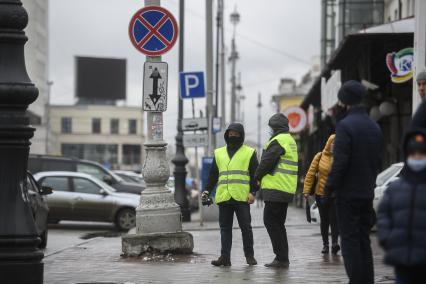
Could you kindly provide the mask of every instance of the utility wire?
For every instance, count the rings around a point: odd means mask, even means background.
[[[293,60],[307,65],[311,65],[312,64],[308,61],[304,59],[275,47],[269,46],[258,40],[256,40],[246,35],[237,32],[236,34],[243,39],[251,43],[263,48],[281,55]],[[204,20],[205,16],[198,13],[188,8],[185,8],[186,11],[200,19]],[[225,28],[226,33],[231,33],[233,32],[230,28]],[[170,1],[174,3],[173,4],[177,5],[176,0],[173,1]]]

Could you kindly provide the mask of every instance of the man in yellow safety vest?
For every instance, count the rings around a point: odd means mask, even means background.
[[[205,201],[216,187],[216,191],[214,198],[219,207],[219,220],[221,236],[221,255],[218,259],[211,262],[213,266],[231,266],[230,256],[232,243],[232,235],[234,212],[235,212],[242,234],[244,251],[247,264],[256,266],[257,262],[254,257],[253,242],[253,236],[251,224],[250,206],[254,201],[254,197],[257,190],[257,186],[254,178],[254,174],[258,165],[256,150],[244,144],[244,128],[242,124],[238,123],[232,123],[227,129],[224,136],[227,145],[223,147],[216,149],[214,153],[214,159],[209,173],[209,177],[202,196]]]
[[[273,132],[271,137],[266,145],[259,165],[254,178],[259,181],[263,196],[265,205],[264,210],[264,223],[270,237],[272,244],[274,253],[276,256],[273,262],[264,265],[267,267],[285,268],[289,266],[288,249],[288,245],[285,224],[287,213],[288,203],[292,202],[297,187],[298,165],[298,156],[297,145],[294,139],[289,133],[289,123],[287,117],[280,113],[272,116],[269,121],[269,125]]]

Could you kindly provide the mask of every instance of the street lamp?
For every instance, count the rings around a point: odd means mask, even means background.
[[[43,283],[43,253],[37,248],[40,241],[37,235],[36,227],[28,200],[28,194],[26,188],[27,168],[30,140],[33,136],[35,129],[29,126],[29,118],[26,113],[28,105],[35,101],[38,95],[38,91],[27,75],[24,56],[24,46],[27,39],[23,31],[28,23],[28,15],[19,0],[0,0],[0,150],[0,281],[4,283],[25,284],[36,284]]]

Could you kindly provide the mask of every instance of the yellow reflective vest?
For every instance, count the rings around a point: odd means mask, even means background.
[[[228,201],[232,198],[237,201],[246,202],[247,200],[250,189],[250,183],[249,166],[251,158],[255,150],[249,146],[243,145],[236,151],[231,160],[229,157],[226,146],[216,149],[214,153],[215,160],[219,171],[219,176],[216,190],[215,201],[218,204]]]
[[[298,156],[297,145],[294,139],[291,135],[287,133],[283,133],[276,136],[272,139],[266,144],[265,149],[266,150],[271,142],[276,140],[285,150],[285,154],[280,157],[280,160],[276,168],[272,174],[268,174],[263,177],[261,181],[261,188],[263,189],[276,190],[292,194],[296,192],[297,187],[298,167]]]

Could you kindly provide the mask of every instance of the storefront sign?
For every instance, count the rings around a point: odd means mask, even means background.
[[[305,111],[301,108],[297,106],[287,107],[283,112],[283,114],[287,117],[289,121],[290,131],[292,133],[298,133],[305,129],[305,128],[307,124],[307,116]]]
[[[413,52],[413,48],[405,48],[397,52],[393,52],[386,55],[386,63],[388,68],[391,73],[391,78],[392,82],[397,83],[403,83],[409,81],[413,76],[413,58],[414,60]]]
[[[321,107],[323,111],[323,112],[327,113],[338,101],[338,99],[337,95],[339,90],[341,86],[341,72],[340,70],[336,70],[329,79],[327,82],[325,78],[322,78],[321,85]]]

